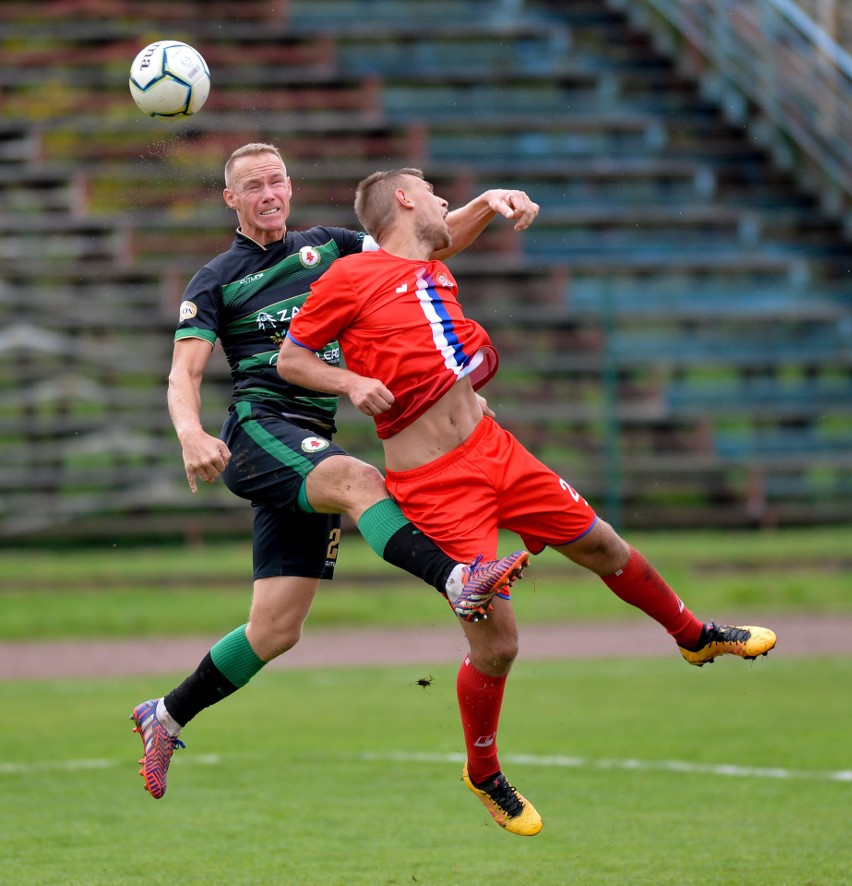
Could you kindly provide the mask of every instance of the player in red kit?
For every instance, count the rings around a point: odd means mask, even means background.
[[[387,487],[407,517],[431,536],[448,554],[462,559],[495,554],[499,529],[515,531],[532,554],[549,547],[599,575],[612,592],[659,622],[674,639],[687,662],[700,666],[725,653],[749,659],[768,652],[776,643],[775,633],[765,628],[715,625],[697,619],[647,560],[600,517],[576,489],[533,456],[497,422],[477,392],[497,371],[498,355],[483,327],[463,315],[455,280],[445,264],[429,257],[452,242],[446,219],[448,207],[416,168],[375,173],[359,184],[354,207],[363,226],[378,242],[380,250],[339,259],[315,284],[282,345],[277,370],[290,381],[317,390],[346,395],[360,411],[373,417],[385,451]],[[537,834],[543,825],[536,809],[506,780],[499,765],[496,735],[506,679],[518,649],[518,630],[508,593],[495,601],[488,620],[462,625],[471,648],[459,671],[457,689],[467,754],[463,779],[501,826],[521,836]],[[335,338],[340,342],[348,369],[326,365],[314,353]]]

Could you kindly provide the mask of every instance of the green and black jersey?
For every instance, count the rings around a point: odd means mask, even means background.
[[[362,251],[372,240],[361,233],[341,228],[317,226],[306,231],[288,231],[282,241],[264,247],[239,232],[230,249],[205,265],[190,281],[184,294],[175,340],[192,337],[204,339],[213,346],[219,338],[229,364],[234,383],[233,399],[267,404],[287,415],[299,416],[333,425],[338,397],[308,390],[288,383],[279,376],[276,367],[280,345],[292,319],[307,298],[311,285],[338,257]],[[317,354],[332,366],[341,361],[338,342],[330,342]]]

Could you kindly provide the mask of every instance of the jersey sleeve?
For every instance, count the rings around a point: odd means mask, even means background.
[[[341,256],[356,254],[362,252],[374,251],[379,249],[378,243],[369,235],[365,233],[343,228],[332,227],[323,229],[331,234],[337,245]]]
[[[291,322],[288,335],[295,343],[314,351],[321,349],[325,344],[338,338],[340,331],[344,329],[357,317],[360,307],[360,298],[354,289],[344,267],[345,263],[338,260],[316,281],[311,285],[311,290],[304,304]]]
[[[199,338],[209,342],[212,347],[217,341],[220,318],[221,288],[217,275],[206,266],[196,273],[187,286],[180,307],[178,325],[175,334],[175,341],[187,338]]]

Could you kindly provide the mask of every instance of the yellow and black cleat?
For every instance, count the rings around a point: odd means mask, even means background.
[[[711,622],[704,626],[697,648],[692,650],[679,646],[682,656],[688,663],[699,667],[711,662],[717,657],[723,655],[733,655],[749,660],[768,653],[776,644],[776,634],[768,628],[753,626],[731,626],[717,625]]]

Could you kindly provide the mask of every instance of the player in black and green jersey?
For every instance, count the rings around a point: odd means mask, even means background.
[[[338,257],[378,247],[369,236],[342,228],[316,227],[299,233],[286,229],[293,187],[277,147],[251,143],[234,152],[225,166],[225,203],[236,212],[239,224],[233,246],[204,266],[190,281],[181,305],[168,392],[169,411],[182,448],[187,480],[194,493],[199,479],[212,484],[220,475],[230,490],[253,503],[254,586],[249,620],[214,644],[194,672],[164,697],[140,703],[131,715],[144,746],[141,773],[147,790],[157,799],[165,793],[168,767],[182,727],[202,710],[241,688],[268,662],[296,645],[321,578],[332,578],[340,536],[340,513],[347,513],[376,552],[387,561],[425,580],[447,597],[455,613],[466,622],[483,618],[493,595],[520,576],[529,556],[520,550],[498,560],[465,564],[451,559],[406,519],[388,494],[379,471],[347,454],[332,441],[338,398],[287,384],[275,370],[279,347],[293,317],[307,297],[310,286]],[[432,256],[443,259],[469,245],[497,213],[513,221],[516,231],[528,227],[540,208],[522,191],[489,190],[448,216],[454,246]],[[227,356],[234,384],[230,411],[218,438],[207,433],[200,422],[201,382],[217,339]],[[333,365],[339,362],[339,346],[330,342],[319,355]]]

